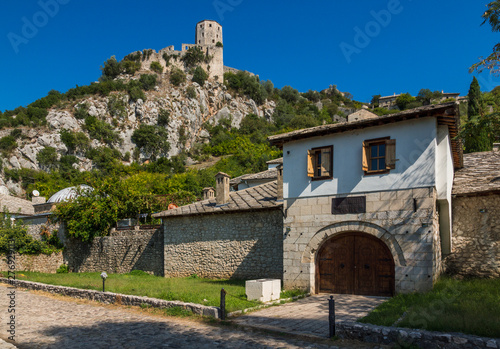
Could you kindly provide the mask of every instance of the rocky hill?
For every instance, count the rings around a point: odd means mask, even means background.
[[[170,148],[167,153],[160,155],[169,157],[177,155],[183,150],[189,150],[195,143],[204,143],[209,141],[209,135],[205,127],[206,123],[216,126],[221,119],[230,119],[233,127],[238,127],[243,117],[251,113],[270,119],[275,109],[274,101],[267,101],[259,106],[250,98],[229,91],[224,84],[214,79],[209,79],[201,86],[192,80],[192,75],[187,71],[186,81],[178,86],[173,85],[169,80],[170,68],[159,74],[150,70],[147,64],[132,75],[121,74],[114,80],[121,80],[126,83],[133,80],[138,80],[141,74],[154,74],[158,77],[156,85],[151,91],[144,91],[146,99],[133,100],[126,91],[115,91],[106,96],[91,95],[72,101],[66,101],[50,108],[46,117],[46,126],[36,128],[18,127],[23,132],[17,139],[17,146],[3,161],[3,169],[18,169],[22,168],[45,169],[36,156],[47,147],[55,148],[58,158],[71,152],[60,138],[62,129],[74,132],[82,132],[90,139],[92,148],[110,147],[119,151],[125,164],[132,162],[130,155],[135,153],[137,162],[141,163],[148,160],[148,154],[137,150],[132,138],[133,133],[142,125],[159,125],[159,114],[168,115],[167,120],[162,120],[161,126],[167,131]],[[78,110],[84,110],[87,114],[107,123],[120,138],[109,144],[91,134],[85,124],[85,119],[77,116]],[[79,161],[72,166],[82,171],[89,170],[94,167],[92,160],[87,157],[85,152],[73,152]],[[19,184],[0,178],[0,193],[23,194]],[[5,128],[0,131],[0,138],[9,135],[13,128]]]

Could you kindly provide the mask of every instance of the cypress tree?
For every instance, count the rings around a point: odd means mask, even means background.
[[[481,101],[481,93],[479,84],[476,78],[477,77],[473,77],[468,94],[468,120],[470,120],[474,117],[478,116],[482,113],[480,111]]]

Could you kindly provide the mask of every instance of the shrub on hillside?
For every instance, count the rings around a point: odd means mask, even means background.
[[[51,170],[56,168],[58,163],[58,155],[56,150],[54,147],[46,146],[43,149],[38,152],[37,157],[36,155],[37,160],[41,166]]]
[[[208,75],[202,67],[198,66],[197,66],[193,73],[193,76],[192,81],[197,83],[201,86],[203,86],[205,81],[208,79]]]
[[[177,68],[173,68],[170,74],[170,81],[174,86],[178,86],[186,81],[186,74],[181,70]]]
[[[13,136],[9,135],[1,138],[0,139],[0,150],[5,154],[9,154],[17,147],[17,143],[15,138]]]
[[[135,130],[132,135],[131,139],[142,151],[150,156],[150,158],[154,160],[158,156],[162,154],[166,154],[170,149],[170,145],[168,141],[168,134],[166,130],[162,127],[158,126],[154,126],[141,124],[139,128]]]
[[[150,65],[150,69],[159,74],[163,73],[163,68],[159,62],[155,61],[153,61]]]
[[[115,132],[111,126],[104,121],[98,119],[94,116],[89,115],[85,119],[85,123],[84,128],[88,131],[91,138],[95,139],[110,145],[117,142],[121,140],[117,132]]]

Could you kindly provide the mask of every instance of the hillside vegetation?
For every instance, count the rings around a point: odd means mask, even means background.
[[[78,86],[64,93],[54,91],[27,106],[0,113],[0,147],[3,163],[2,170],[5,186],[18,195],[23,195],[28,199],[35,188],[42,196],[49,197],[60,189],[81,184],[90,185],[97,190],[73,203],[59,206],[56,215],[67,221],[70,234],[83,240],[89,240],[95,235],[103,235],[119,219],[162,210],[171,202],[181,205],[200,199],[203,187],[214,186],[214,175],[221,170],[233,177],[266,169],[266,161],[282,156],[280,151],[267,143],[266,138],[272,134],[333,122],[343,118],[343,111],[362,106],[343,95],[333,86],[321,92],[313,91],[300,93],[289,85],[277,90],[270,81],[260,81],[258,77],[245,72],[225,73],[223,83],[208,80],[202,68],[196,64],[197,59],[190,60],[183,70],[173,67],[164,71],[156,65],[141,67],[141,55],[139,51],[119,62],[113,57],[104,63],[101,80],[88,86]],[[186,165],[222,156],[221,160],[211,167],[203,169],[187,169]]]

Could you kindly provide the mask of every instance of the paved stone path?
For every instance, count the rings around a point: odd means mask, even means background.
[[[16,324],[15,335],[15,345],[19,348],[70,348],[75,349],[88,348],[261,348],[371,348],[376,346],[357,342],[320,340],[312,341],[295,337],[280,336],[250,329],[230,326],[214,326],[202,322],[169,317],[156,316],[134,309],[129,309],[123,306],[101,305],[88,301],[76,300],[66,297],[16,289],[15,294]],[[0,338],[7,339],[8,306],[10,300],[8,296],[11,290],[4,285],[0,285]]]
[[[326,294],[315,295],[276,307],[271,307],[244,315],[239,317],[234,320],[237,324],[253,327],[288,333],[300,334],[308,336],[317,336],[327,338],[329,334],[329,327],[328,319],[329,309],[328,300],[330,295]],[[374,308],[386,300],[388,298],[350,295],[338,295],[334,295],[336,321],[355,321],[359,318],[364,316]]]

